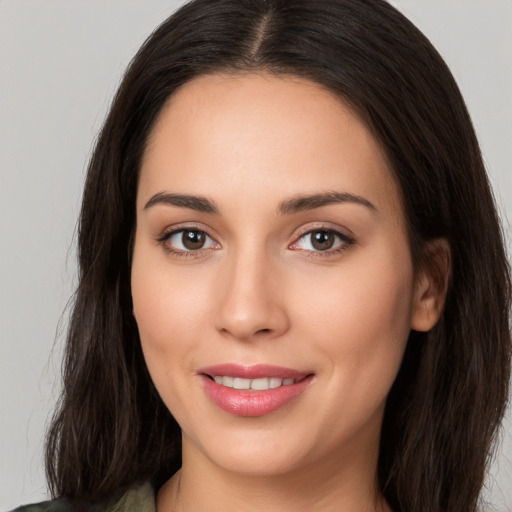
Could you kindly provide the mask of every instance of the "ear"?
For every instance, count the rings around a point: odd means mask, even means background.
[[[413,307],[411,319],[411,329],[426,332],[433,328],[441,316],[444,306],[448,289],[451,273],[451,251],[447,240],[443,238],[428,241],[424,253],[423,262],[417,276],[415,286]]]

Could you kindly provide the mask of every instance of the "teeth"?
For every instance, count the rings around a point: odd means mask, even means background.
[[[234,378],[233,383],[233,388],[236,389],[245,390],[250,389],[251,385],[251,381],[250,379],[238,378]]]
[[[257,379],[253,379],[251,382],[250,388],[254,390],[265,390],[269,389],[269,379],[267,378],[259,378]]]
[[[278,378],[270,378],[269,381],[269,386],[271,389],[279,387],[282,385],[282,379]]]
[[[278,387],[291,385],[299,381],[300,379],[287,378],[283,379],[274,377],[268,378],[264,377],[264,378],[251,379],[239,378],[227,376],[214,376],[214,380],[217,384],[236,389],[243,390],[265,390],[278,388]]]

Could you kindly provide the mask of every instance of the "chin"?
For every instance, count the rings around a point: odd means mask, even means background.
[[[298,437],[286,435],[282,430],[277,432],[270,432],[262,427],[248,431],[241,429],[237,431],[231,431],[234,435],[209,435],[204,443],[199,440],[193,440],[184,435],[184,451],[198,451],[216,466],[230,473],[236,473],[242,476],[261,477],[268,477],[273,475],[284,474],[298,468],[308,459],[307,454],[315,451],[313,446],[310,451]]]

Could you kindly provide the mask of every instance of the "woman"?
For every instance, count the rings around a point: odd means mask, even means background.
[[[284,510],[475,511],[490,450],[506,404],[510,367],[510,280],[497,217],[471,122],[449,70],[425,38],[389,4],[377,1],[201,0],[186,5],[161,26],[140,49],[123,80],[92,157],[84,193],[79,235],[80,281],[68,336],[64,394],[48,438],[47,469],[53,493],[63,499],[46,506],[70,509],[92,503],[99,510]]]

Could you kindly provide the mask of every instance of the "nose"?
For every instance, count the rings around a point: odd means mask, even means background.
[[[230,336],[239,340],[262,339],[271,339],[279,337],[289,329],[289,318],[286,307],[286,294],[283,284],[282,273],[276,264],[262,254],[249,254],[242,254],[227,261],[224,272],[219,273],[218,294],[216,299],[218,306],[216,317],[216,328],[223,336]]]

